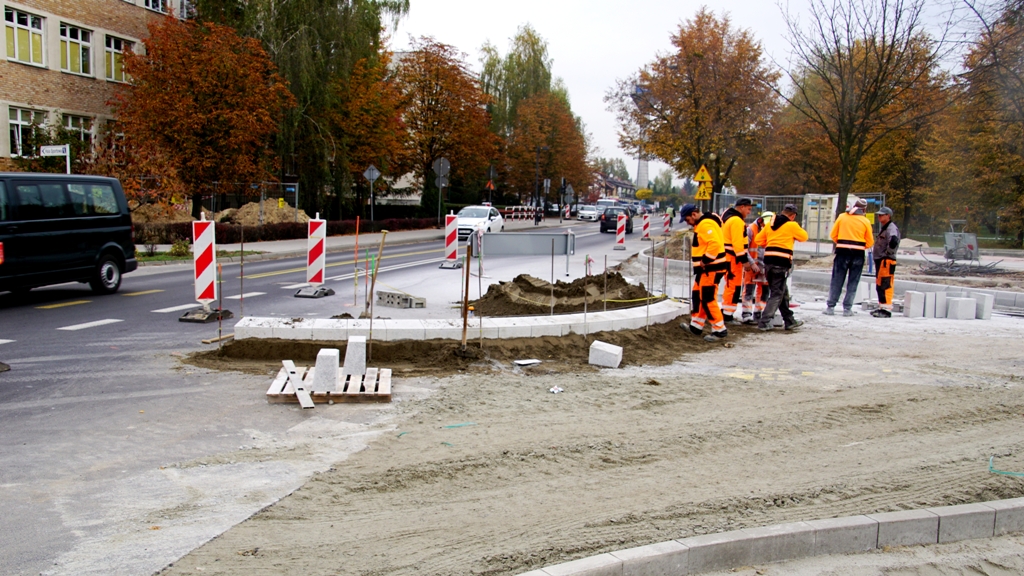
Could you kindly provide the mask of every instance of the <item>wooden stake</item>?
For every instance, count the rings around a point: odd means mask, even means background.
[[[369,333],[367,353],[367,361],[372,360],[372,339],[373,317],[373,300],[372,295],[375,288],[375,283],[382,253],[386,238],[387,230],[382,230],[382,236],[377,258],[376,262],[373,268],[372,280],[370,286],[369,309]]]
[[[466,245],[465,278],[462,307],[463,325],[461,350],[466,351],[468,323],[468,300],[469,290],[470,266],[472,259],[472,244],[471,242]]]

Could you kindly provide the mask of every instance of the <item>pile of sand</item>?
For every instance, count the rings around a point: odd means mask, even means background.
[[[588,311],[604,310],[606,298],[608,309],[626,308],[645,304],[645,300],[649,295],[643,285],[636,286],[629,284],[618,271],[607,274],[607,292],[603,275],[596,275],[576,280],[570,283],[556,281],[552,291],[552,283],[527,275],[519,275],[512,281],[491,285],[483,297],[470,303],[478,314],[486,316],[516,316],[550,313],[553,293],[556,313],[570,313],[583,312],[585,301]]]
[[[237,209],[227,209],[216,214],[216,221],[226,223],[248,226],[256,226],[260,224],[260,204],[256,202],[251,202]],[[298,211],[297,220],[295,208],[289,207],[279,208],[276,201],[264,201],[263,206],[263,224],[271,224],[289,222],[307,223],[310,219],[303,210]]]

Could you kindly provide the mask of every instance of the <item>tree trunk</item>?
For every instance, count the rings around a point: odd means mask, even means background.
[[[199,192],[194,192],[192,195],[192,204],[191,215],[195,220],[199,220],[202,213],[202,194]]]

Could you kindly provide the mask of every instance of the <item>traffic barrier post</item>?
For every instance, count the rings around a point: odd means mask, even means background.
[[[194,292],[196,301],[202,305],[202,309],[186,312],[178,321],[204,323],[232,317],[231,312],[222,309],[212,310],[210,304],[216,301],[218,292],[215,231],[215,223],[206,220],[204,212],[200,220],[192,223],[193,240]]]
[[[667,214],[664,215],[663,230],[663,234],[667,236],[670,234],[671,226],[671,216]]]
[[[307,223],[308,236],[307,243],[307,282],[311,285],[300,289],[296,292],[295,297],[310,298],[320,298],[334,294],[333,289],[323,287],[325,278],[326,238],[326,221],[319,218],[318,211],[315,217]]]
[[[651,241],[650,232],[650,214],[644,214],[642,218],[642,235],[641,240],[647,241]]]
[[[614,249],[617,250],[625,250],[625,246],[624,242],[625,238],[626,222],[626,217],[624,213],[619,213],[617,220],[616,239]]]
[[[460,268],[461,264],[458,259],[457,250],[458,245],[457,216],[450,214],[445,216],[445,260],[439,267],[443,269],[453,269]]]

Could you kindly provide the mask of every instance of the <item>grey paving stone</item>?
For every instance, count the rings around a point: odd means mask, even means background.
[[[983,504],[978,503],[932,508],[926,510],[935,514],[939,517],[938,543],[944,543],[970,539],[992,537],[994,533],[995,510]]]
[[[868,518],[878,521],[878,536],[877,547],[913,545],[918,544],[933,544],[938,542],[939,516],[927,510],[909,510],[868,515]]]
[[[1010,533],[1020,532],[1024,532],[1024,498],[1017,498],[983,503],[987,506],[995,510],[994,536],[998,536]]]
[[[611,554],[622,561],[622,576],[680,576],[688,573],[688,547],[676,541],[669,541],[615,552]]]
[[[677,540],[681,544],[688,547],[688,565],[689,573],[693,574],[742,566],[751,565],[751,548],[747,540],[747,534],[740,530],[722,533],[698,536]]]
[[[878,522],[866,516],[856,516],[810,521],[806,523],[815,528],[815,538],[813,555],[841,554],[868,551],[876,548],[878,537]]]
[[[815,539],[815,529],[806,522],[797,522],[763,527],[746,529],[742,530],[747,539],[747,544],[751,550],[749,564],[761,564],[810,556],[813,552]]]
[[[611,554],[600,554],[600,555],[584,558],[544,568],[543,572],[549,576],[623,576],[622,561]]]

